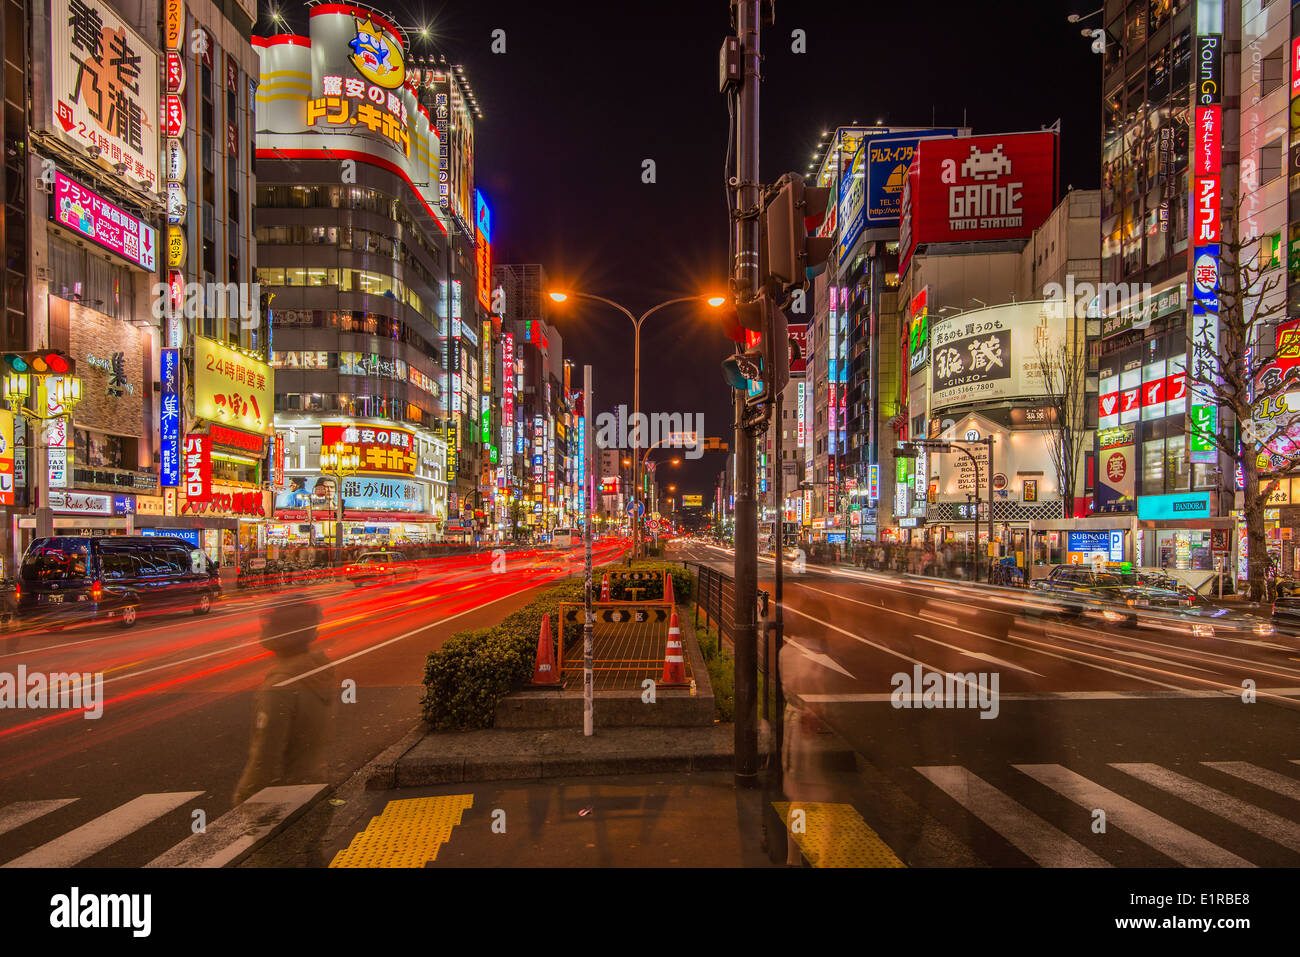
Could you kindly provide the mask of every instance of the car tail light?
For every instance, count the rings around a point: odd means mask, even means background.
[[[92,600],[97,602],[101,600],[102,596],[102,584],[100,581],[96,581],[92,584],[91,593]]]
[[[15,601],[21,601],[22,595],[21,585],[16,583],[15,588]]]

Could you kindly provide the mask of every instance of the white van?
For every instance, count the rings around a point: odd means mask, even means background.
[[[557,528],[553,534],[553,544],[558,548],[569,548],[581,541],[581,536],[577,529],[570,528]]]

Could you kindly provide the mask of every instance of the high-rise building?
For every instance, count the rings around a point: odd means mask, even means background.
[[[376,545],[470,537],[475,532],[461,508],[466,492],[456,479],[462,443],[469,440],[468,406],[479,407],[478,323],[473,248],[464,256],[459,208],[440,205],[440,125],[419,96],[433,77],[409,61],[405,32],[379,13],[322,4],[308,10],[308,35],[281,34],[256,40],[263,78],[258,90],[258,276],[263,292],[272,295],[271,361],[276,373],[275,418],[277,435],[276,512],[278,537],[298,543],[338,539],[333,520],[341,485],[346,545]],[[360,457],[355,475],[331,470],[328,453],[335,449]],[[381,41],[388,54],[377,64],[352,52]]]

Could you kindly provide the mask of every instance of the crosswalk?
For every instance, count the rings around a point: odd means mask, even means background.
[[[80,799],[70,798],[17,802],[0,807],[0,868],[71,867],[84,864],[96,855],[134,836],[145,834],[164,817],[209,793],[200,790],[147,793],[136,797],[76,825],[18,856],[6,859],[5,846],[27,846],[31,840],[23,841],[23,829],[59,811],[74,816]],[[274,833],[327,786],[322,784],[272,786],[262,789],[220,817],[195,831],[189,818],[182,823],[184,837],[159,856],[139,861],[139,866],[178,868],[216,868],[230,863]]]
[[[1034,863],[1044,867],[1094,867],[1133,866],[1133,855],[1113,861],[1117,843],[1099,838],[1114,829],[1146,849],[1144,863],[1198,867],[1244,868],[1300,864],[1300,770],[1295,776],[1245,761],[1205,761],[1175,770],[1154,763],[1125,761],[1105,764],[1104,783],[1061,764],[1014,764],[977,773],[961,765],[914,766],[912,770],[957,805],[965,815],[979,822]],[[930,810],[952,811],[939,800],[926,802]],[[1000,787],[985,778],[995,776]]]

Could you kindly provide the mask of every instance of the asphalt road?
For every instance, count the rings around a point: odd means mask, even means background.
[[[968,586],[809,566],[806,574],[792,575],[786,566],[782,682],[792,706],[786,715],[785,796],[791,800],[837,800],[851,803],[904,863],[915,865],[1076,866],[1297,866],[1300,857],[1300,640],[1293,637],[1201,636],[1145,618],[1136,629],[1036,614],[1014,595]],[[673,556],[731,571],[731,552],[692,544]],[[760,588],[771,589],[771,563],[759,563]],[[943,687],[925,700],[931,674],[945,677]]]
[[[552,553],[507,553],[504,570],[486,553],[431,561],[414,581],[363,585],[332,581],[274,594],[229,590],[208,615],[142,616],[132,630],[101,624],[7,633],[0,642],[0,675],[79,672],[102,676],[102,715],[92,720],[76,709],[0,709],[0,866],[126,866],[221,863],[275,829],[417,724],[425,656],[457,631],[493,622],[529,601],[537,587],[567,575],[579,558],[576,550],[561,558]],[[250,762],[256,710],[272,715],[263,731],[270,736],[308,713],[324,717],[307,725],[316,747],[297,768],[285,769],[281,787],[260,790],[276,770],[259,764],[245,783],[255,789],[235,802],[236,787]],[[263,646],[265,615],[280,610],[269,637],[282,642],[309,624],[302,602],[318,608],[322,619],[308,653],[278,656]],[[254,708],[254,693],[272,685],[270,710]],[[609,559],[614,551],[600,549],[596,560]]]

